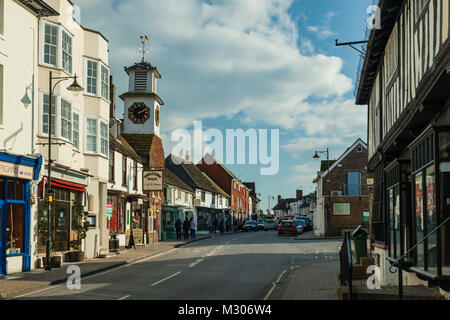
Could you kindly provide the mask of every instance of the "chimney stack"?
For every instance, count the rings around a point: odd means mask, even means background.
[[[281,195],[278,195],[278,201],[279,203],[282,199]]]
[[[190,161],[191,160],[189,151],[186,151],[185,159],[188,161]]]
[[[297,190],[296,193],[296,200],[301,200],[303,196],[303,191],[301,190]]]

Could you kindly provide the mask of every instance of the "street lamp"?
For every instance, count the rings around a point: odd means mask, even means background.
[[[51,165],[53,161],[51,159],[52,135],[52,104],[53,92],[57,85],[62,82],[66,80],[72,79],[75,81],[66,89],[72,92],[76,97],[81,91],[85,90],[78,84],[76,74],[72,77],[53,77],[52,70],[49,73],[49,111],[48,140],[48,186],[49,184],[48,193],[47,232],[46,249],[46,263],[45,270],[49,271],[51,270],[50,255],[50,245],[51,241],[50,234],[51,224],[50,222],[51,202],[53,202],[53,191],[51,185]],[[53,80],[58,80],[54,85],[53,84]]]

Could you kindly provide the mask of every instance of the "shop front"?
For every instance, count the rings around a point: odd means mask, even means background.
[[[107,226],[110,233],[112,239],[119,239],[119,249],[126,247],[126,239],[125,235],[126,229],[126,207],[127,199],[125,193],[119,192],[108,191],[107,200]]]
[[[31,181],[39,179],[39,174],[42,164],[42,157],[37,158],[33,158],[10,154],[2,152],[0,154],[0,274],[4,274],[23,271],[30,271],[31,267],[31,194],[30,189]]]
[[[163,205],[162,225],[163,227],[163,232],[165,235],[165,239],[176,239],[176,232],[175,223],[179,218],[182,223],[185,219],[186,215],[183,209],[183,208],[172,206]],[[164,240],[164,235],[163,238]]]

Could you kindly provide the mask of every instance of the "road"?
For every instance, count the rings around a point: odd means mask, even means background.
[[[151,257],[147,260],[121,267],[81,279],[81,289],[69,290],[66,285],[54,286],[21,297],[17,299],[70,299],[93,300],[97,299],[108,300],[269,300],[336,299],[336,273],[339,267],[338,253],[340,242],[332,240],[295,240],[289,236],[279,237],[276,231],[238,233],[200,241]]]

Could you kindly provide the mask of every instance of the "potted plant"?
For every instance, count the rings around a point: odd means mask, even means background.
[[[55,249],[59,241],[56,235],[55,207],[55,203],[52,201],[50,208],[50,239],[51,243],[50,260],[50,264],[52,268],[61,268],[61,263],[62,257],[55,255]],[[47,239],[48,227],[48,217],[47,213],[48,209],[48,200],[40,200],[38,206],[38,217],[37,230],[39,235],[39,239],[42,244],[46,244]],[[42,259],[44,267],[46,264],[46,257],[43,257]]]
[[[83,205],[78,201],[74,201],[73,206],[73,213],[76,217],[72,223],[72,230],[76,232],[76,236],[75,239],[70,241],[70,245],[73,251],[68,252],[67,256],[69,262],[81,262],[84,258],[84,252],[82,252],[82,240],[86,238],[90,225],[88,221],[88,211],[85,211]]]

